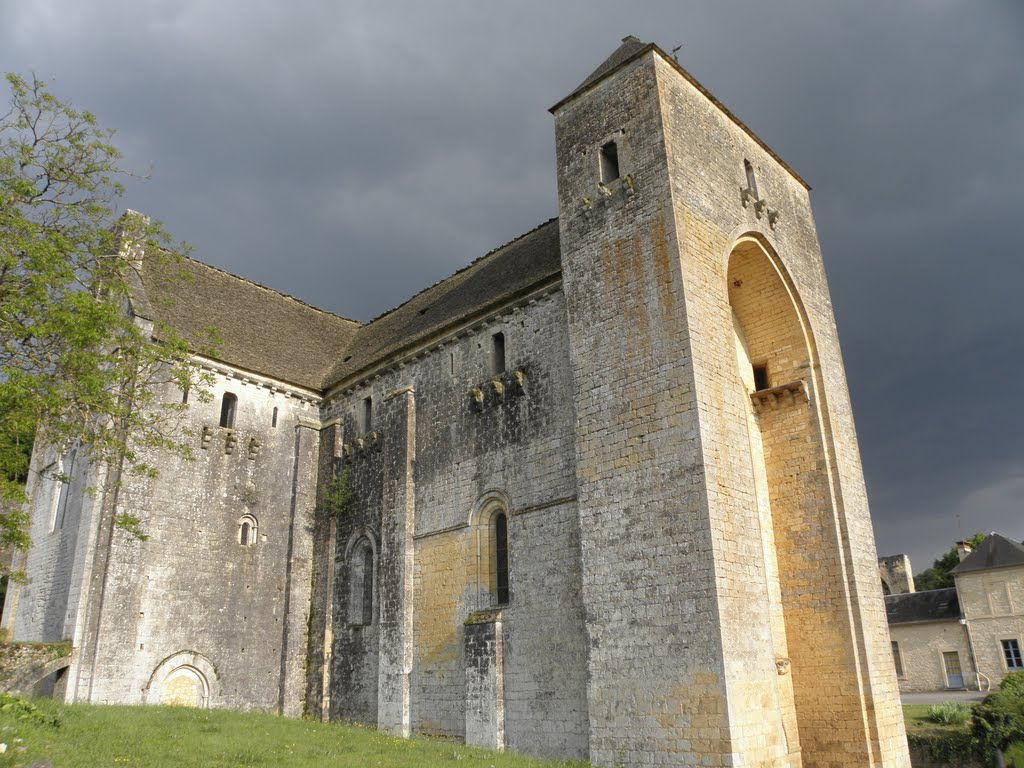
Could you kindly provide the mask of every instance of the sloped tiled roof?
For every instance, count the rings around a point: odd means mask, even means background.
[[[417,294],[402,305],[380,316],[359,329],[344,356],[338,359],[325,384],[331,386],[389,356],[438,334],[455,324],[467,321],[493,307],[528,291],[544,281],[559,276],[561,271],[558,219],[551,219],[528,233],[478,259],[462,270]]]
[[[960,610],[956,588],[947,588],[919,592],[892,594],[884,597],[888,621],[889,625],[923,622],[957,620],[960,615]]]
[[[211,356],[234,366],[307,388],[322,389],[327,374],[354,338],[361,324],[318,309],[291,297],[190,258],[152,254],[143,259],[140,277],[145,291],[144,301],[136,301],[136,312],[172,328],[196,349],[201,351],[207,344],[207,328],[215,328],[221,340]]]
[[[1024,545],[1020,544],[997,533],[992,533],[972,552],[952,570],[954,574],[999,567],[1024,565]]]

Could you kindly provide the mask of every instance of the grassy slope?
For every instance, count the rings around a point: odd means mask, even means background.
[[[40,757],[59,767],[138,766],[157,768],[229,768],[257,766],[280,768],[370,767],[413,766],[426,768],[452,765],[503,768],[550,768],[561,763],[471,748],[450,740],[400,739],[369,729],[286,719],[260,714],[158,707],[64,706],[48,701],[33,702],[43,716],[56,715],[61,720],[58,728],[30,719],[18,719],[13,712],[0,712],[0,742],[8,743],[8,751],[0,756],[0,768],[21,767]],[[586,763],[568,763],[583,768]]]

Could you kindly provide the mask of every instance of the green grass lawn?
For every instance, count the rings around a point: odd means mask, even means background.
[[[544,768],[568,765],[584,768],[588,763],[549,761],[471,748],[454,741],[421,738],[401,739],[370,729],[281,718],[270,715],[149,706],[143,707],[60,705],[49,700],[32,701],[37,713],[27,715],[16,707],[0,707],[0,742],[7,744],[7,751],[0,755],[0,768],[21,767],[42,758],[59,768],[139,766],[158,768],[232,768],[265,766],[277,768],[382,767],[478,766],[482,768]]]

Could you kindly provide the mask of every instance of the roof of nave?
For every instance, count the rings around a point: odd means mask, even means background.
[[[355,336],[360,323],[318,309],[290,296],[187,257],[149,254],[142,261],[141,279],[145,290],[146,305],[140,314],[171,327],[199,353],[209,346],[208,329],[215,329],[218,341],[210,351],[209,356],[240,368],[311,389],[321,389],[327,374]]]
[[[421,344],[451,327],[474,319],[490,309],[524,294],[545,280],[561,275],[558,219],[552,219],[525,234],[477,259],[461,270],[415,295],[404,303],[378,317],[359,329],[345,356],[337,360],[325,385],[331,386],[407,348]]]
[[[151,254],[142,260],[141,279],[145,293],[135,301],[136,313],[175,329],[196,351],[242,369],[315,390],[324,389],[444,332],[450,328],[473,320],[561,274],[558,219],[552,219],[516,239],[492,251],[365,325],[324,311],[292,297],[190,258]],[[211,327],[220,341],[207,352]]]
[[[886,595],[884,599],[889,625],[934,621],[955,620],[959,618],[960,610],[956,588],[943,589]]]
[[[951,571],[956,574],[1000,567],[1024,565],[1024,545],[996,533],[992,533],[974,550]]]

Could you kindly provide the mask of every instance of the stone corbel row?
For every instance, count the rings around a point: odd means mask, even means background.
[[[517,370],[497,376],[485,383],[469,389],[467,393],[470,408],[478,412],[483,410],[487,402],[503,402],[508,394],[525,394],[526,376],[525,371]]]
[[[805,380],[797,380],[771,388],[752,392],[750,396],[755,412],[761,413],[767,410],[773,410],[785,407],[809,402],[807,386]]]
[[[226,455],[231,455],[234,453],[238,443],[238,437],[234,430],[229,429],[225,429],[224,444],[224,451]],[[255,460],[261,450],[262,444],[257,438],[253,437],[248,440],[247,447],[247,460]],[[204,425],[201,434],[201,448],[207,450],[212,441],[213,437],[217,430],[207,425]]]
[[[350,442],[345,443],[342,450],[343,455],[346,459],[350,459],[358,455],[364,455],[380,448],[382,440],[382,434],[378,431],[372,431],[354,439]]]
[[[613,181],[611,186],[607,185],[602,182],[598,182],[598,191],[602,199],[608,199],[614,197],[617,190],[621,190],[626,197],[634,196],[636,189],[636,184],[630,173],[618,180]],[[596,200],[588,196],[583,196],[581,201],[584,212],[588,212],[592,210],[596,202],[601,202],[600,198]]]
[[[756,193],[749,187],[741,188],[741,201],[744,208],[747,208],[749,203],[753,203],[755,215],[759,219],[766,214],[770,228],[774,229],[780,217],[779,210],[769,208],[766,199],[762,198],[757,198]]]

